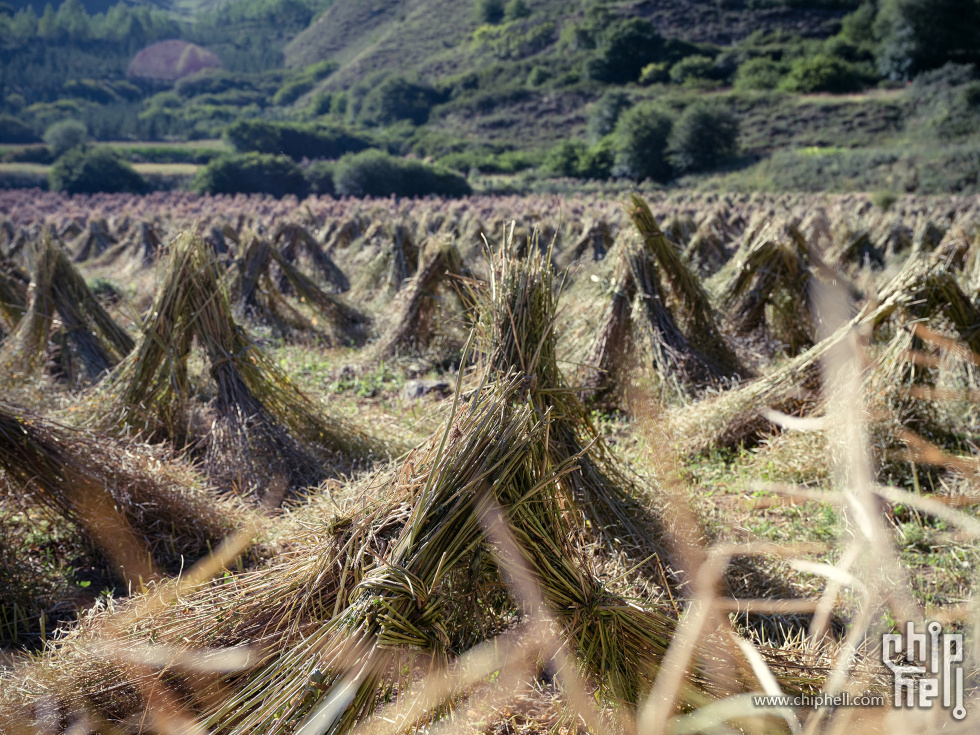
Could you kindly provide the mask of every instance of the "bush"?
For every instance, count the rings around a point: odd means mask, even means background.
[[[675,123],[668,142],[668,159],[677,172],[690,173],[706,171],[715,168],[737,155],[739,124],[734,115],[727,110],[704,103],[694,103],[686,109]]]
[[[147,183],[131,166],[112,151],[106,148],[85,149],[79,146],[68,151],[57,160],[49,172],[49,188],[53,191],[61,191],[71,194],[105,192],[144,193],[147,189]]]
[[[840,94],[860,91],[866,87],[867,78],[855,65],[838,58],[822,55],[799,59],[793,63],[789,73],[781,84],[781,88],[788,91],[804,93],[826,92]]]
[[[471,194],[471,188],[465,178],[454,172],[440,166],[434,166],[415,159],[401,159],[377,150],[371,150],[345,156],[336,164],[334,181],[337,193],[342,196],[385,196],[420,197],[431,195],[453,197],[465,196]]]
[[[629,108],[632,104],[628,95],[624,92],[617,90],[607,90],[595,103],[589,115],[587,129],[590,142],[597,142],[613,131],[622,113]]]
[[[224,138],[240,152],[255,152],[275,155],[284,154],[296,160],[321,158],[335,159],[347,153],[361,151],[374,144],[370,139],[335,126],[319,126],[269,122],[260,120],[240,120],[224,130]]]
[[[763,91],[770,91],[778,87],[789,70],[789,67],[768,57],[758,57],[745,62],[737,68],[733,86],[740,91],[756,90]]]
[[[700,87],[712,85],[717,81],[718,74],[713,61],[710,57],[699,55],[693,55],[682,59],[672,66],[669,73],[670,80],[675,84],[680,84],[690,87]]]
[[[670,79],[667,62],[658,62],[647,64],[641,71],[638,82],[642,85],[661,84],[668,83]]]
[[[526,84],[531,87],[536,87],[542,85],[551,78],[552,74],[547,68],[540,66],[535,66],[530,71],[526,80]]]
[[[507,20],[517,20],[531,16],[531,10],[523,0],[509,0],[504,9],[504,14]]]
[[[504,19],[505,11],[505,7],[504,0],[477,0],[475,5],[476,17],[480,23],[489,24],[495,24],[499,23]]]
[[[876,58],[879,71],[893,80],[908,79],[923,71],[940,67],[949,62],[980,63],[980,45],[976,42],[980,34],[980,4],[974,0],[881,0],[873,28],[874,34],[878,41]]]
[[[37,137],[29,126],[17,118],[10,115],[4,114],[0,116],[0,143],[9,144],[20,144],[37,142]]]
[[[614,162],[613,140],[609,135],[592,148],[580,141],[564,141],[558,144],[547,153],[541,167],[542,172],[547,176],[589,179],[604,179],[610,177]]]
[[[427,121],[431,107],[441,99],[439,93],[431,87],[411,82],[399,76],[390,76],[369,91],[363,99],[358,119],[367,125],[382,126],[390,125],[399,121],[407,120],[416,125],[421,125]]]
[[[642,69],[648,64],[662,60],[664,49],[664,40],[649,21],[637,17],[612,24],[605,32],[595,57],[589,61],[586,70],[588,76],[598,81],[621,84],[636,81]]]
[[[629,178],[639,181],[649,178],[661,182],[669,180],[671,176],[671,168],[666,156],[668,141],[672,127],[672,119],[657,107],[648,104],[634,107],[622,115],[615,129],[615,154],[613,171],[615,175]]]
[[[336,191],[334,179],[336,164],[330,161],[316,161],[311,164],[303,173],[311,193],[323,196],[336,196]]]
[[[254,87],[247,77],[219,69],[207,69],[177,80],[174,86],[174,91],[182,98],[187,99],[207,94],[214,95],[236,90],[255,91]]]
[[[83,145],[89,136],[86,126],[78,120],[63,120],[49,126],[42,137],[55,159],[71,149]]]
[[[561,177],[579,177],[581,168],[581,160],[587,153],[588,147],[584,142],[564,140],[553,147],[546,155],[542,165],[542,171],[547,175]]]
[[[231,154],[218,157],[199,170],[191,185],[194,191],[203,194],[265,193],[280,197],[290,194],[303,195],[307,187],[306,181],[299,167],[289,156],[253,153]]]

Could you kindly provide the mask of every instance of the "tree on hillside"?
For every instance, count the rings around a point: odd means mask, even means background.
[[[737,119],[729,110],[704,103],[694,103],[685,109],[675,124],[669,138],[668,158],[673,167],[680,172],[693,173],[710,170],[724,163],[736,155],[738,148],[739,123]]]
[[[606,90],[594,105],[590,113],[588,123],[588,135],[590,142],[594,144],[613,131],[622,113],[632,105],[630,98],[625,92],[618,90]]]
[[[57,158],[72,149],[83,145],[89,136],[85,124],[77,120],[68,119],[57,122],[48,127],[43,136],[43,140],[49,148],[53,157]]]
[[[368,92],[364,98],[360,109],[359,120],[369,125],[389,125],[401,120],[408,120],[417,125],[423,124],[428,118],[430,109],[439,99],[438,91],[428,86],[412,82],[398,75],[387,78]]]
[[[883,0],[873,27],[879,43],[877,61],[879,72],[895,80],[908,79],[922,71],[939,67],[948,62],[977,63],[980,58],[980,0]]]
[[[639,18],[632,18],[614,24],[604,31],[603,36],[595,57],[589,61],[586,71],[590,78],[603,82],[623,84],[637,80],[643,67],[650,63],[661,60],[664,50],[664,40],[648,20]]]
[[[479,22],[486,24],[495,24],[499,23],[504,19],[505,9],[505,5],[504,0],[477,0],[475,5],[476,15]]]
[[[635,106],[622,115],[615,129],[615,157],[614,174],[639,181],[649,178],[661,182],[668,181],[671,176],[671,168],[665,156],[672,127],[672,120],[667,114],[655,106],[648,104]]]

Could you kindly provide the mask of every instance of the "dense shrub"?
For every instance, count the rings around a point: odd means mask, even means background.
[[[297,160],[322,158],[335,159],[347,153],[360,151],[372,146],[372,141],[362,135],[356,134],[339,127],[318,126],[268,122],[260,120],[240,120],[224,130],[224,138],[240,152],[255,152],[278,155],[283,154]]]
[[[799,59],[793,63],[789,73],[781,84],[781,88],[790,91],[803,93],[828,92],[838,94],[856,92],[865,88],[868,80],[857,66],[838,58],[822,55]]]
[[[614,141],[609,135],[592,148],[580,141],[564,141],[558,144],[547,153],[541,167],[542,172],[549,176],[590,179],[606,179],[611,175],[614,162]]]
[[[10,115],[4,114],[0,116],[0,143],[9,144],[20,144],[37,142],[37,137],[29,126],[17,118]]]
[[[56,160],[49,173],[49,186],[52,191],[63,191],[69,194],[107,192],[144,193],[147,189],[147,183],[133,168],[129,163],[121,159],[112,151],[106,148],[85,149],[79,146],[70,150]]]
[[[278,197],[290,194],[303,195],[307,187],[306,181],[299,166],[289,156],[254,153],[231,154],[218,157],[199,170],[192,183],[193,190],[203,194],[266,193]]]
[[[507,20],[516,20],[525,18],[531,15],[531,10],[524,0],[509,0],[504,9],[504,14]]]
[[[343,157],[336,165],[334,180],[337,194],[344,196],[386,196],[421,197],[429,195],[456,197],[470,195],[471,189],[466,179],[455,172],[414,159],[397,158],[376,149]]]
[[[564,177],[576,177],[580,175],[581,159],[587,154],[588,146],[584,142],[565,140],[553,147],[546,155],[542,165],[542,170],[546,175]]]
[[[531,87],[536,87],[541,85],[548,81],[552,75],[550,71],[546,68],[541,66],[534,66],[529,73],[526,80],[526,84]]]
[[[736,72],[733,86],[739,90],[750,90],[769,91],[777,88],[790,69],[787,65],[767,57],[758,57],[749,60],[740,65]]]
[[[696,87],[709,86],[717,82],[718,74],[712,58],[702,55],[693,55],[682,59],[671,67],[669,73],[670,80],[675,84],[680,84],[690,87]]]
[[[940,67],[949,62],[968,63],[980,63],[980,3],[975,0],[882,0],[874,24],[874,33],[878,40],[877,61],[879,71],[884,75],[897,80],[907,79],[923,71]]]
[[[608,83],[626,83],[636,81],[641,71],[647,64],[660,61],[664,52],[664,40],[648,20],[637,18],[633,18],[612,24],[604,33],[595,57],[588,62],[586,71],[589,78]]]
[[[668,159],[675,170],[682,173],[690,173],[706,171],[716,168],[737,155],[739,126],[738,121],[730,111],[704,103],[694,103],[685,110],[674,124],[668,143]]]
[[[69,150],[84,144],[88,138],[88,132],[86,126],[78,120],[62,120],[48,127],[43,136],[43,140],[50,150],[53,157],[57,158]]]
[[[671,176],[671,168],[666,156],[668,141],[672,127],[672,120],[667,114],[651,104],[635,106],[623,114],[615,128],[615,161],[613,171],[615,175],[629,178],[639,181],[649,178],[656,181],[668,181]]]
[[[606,90],[593,106],[589,115],[587,128],[589,141],[595,143],[613,131],[622,113],[630,107],[632,103],[628,95],[624,92],[617,90]]]
[[[7,163],[13,163],[17,162],[26,163],[34,163],[47,165],[53,163],[55,157],[51,153],[50,149],[45,145],[26,145],[19,147],[13,147],[6,150],[0,157],[0,161]]]
[[[312,162],[304,171],[303,174],[307,182],[310,193],[325,196],[335,196],[336,194],[334,179],[336,164],[331,161],[321,161]]]
[[[642,69],[638,80],[641,85],[662,84],[670,82],[669,65],[667,62],[657,62],[648,64]]]
[[[400,76],[390,76],[370,90],[363,98],[358,118],[363,124],[379,126],[389,125],[406,119],[416,125],[421,125],[427,121],[431,107],[440,101],[440,94],[430,86],[411,82]]]
[[[209,69],[185,77],[175,82],[174,89],[179,96],[185,99],[207,94],[220,94],[235,90],[243,90],[254,91],[254,88],[246,76],[232,73],[219,69],[213,70]]]
[[[504,19],[505,11],[505,5],[504,0],[476,0],[475,7],[476,16],[479,22],[487,24],[495,24],[499,23]]]

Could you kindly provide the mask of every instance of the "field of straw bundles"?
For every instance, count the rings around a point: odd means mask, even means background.
[[[886,207],[863,196],[629,196],[620,200],[482,198],[454,201],[204,198],[176,193],[78,198],[35,192],[0,192],[0,733],[556,733],[715,733],[976,732],[978,724],[975,581],[979,562],[980,198],[902,198]]]

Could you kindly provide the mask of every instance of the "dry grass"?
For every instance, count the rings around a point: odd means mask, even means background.
[[[44,413],[189,447],[184,457],[68,427],[34,410],[5,404],[1,482],[75,523],[137,582],[128,600],[106,599],[34,656],[19,655],[0,675],[0,729],[7,731],[357,733],[418,731],[683,733],[887,731],[897,733],[955,731],[947,710],[762,708],[749,697],[759,692],[892,693],[876,641],[905,622],[938,618],[973,636],[975,564],[980,564],[975,427],[977,394],[975,243],[964,204],[901,201],[887,218],[846,199],[800,213],[810,200],[751,201],[678,199],[650,204],[634,198],[624,212],[603,203],[562,212],[574,222],[565,236],[541,202],[270,204],[246,216],[223,201],[200,223],[241,271],[189,234],[171,243],[138,344],[108,378],[79,397],[61,391],[43,399]],[[478,308],[450,400],[408,406],[396,398],[399,382],[380,380],[371,397],[334,395],[327,406],[304,393],[321,389],[334,367],[363,355],[307,343],[259,346],[239,316],[268,305],[267,292],[303,311],[344,286],[317,251],[354,282],[352,301],[392,327],[374,350],[392,344],[396,353],[447,337],[441,318],[429,329],[440,279],[468,268],[463,312]],[[588,310],[602,326],[591,367],[617,379],[629,416],[596,414],[558,355]],[[249,512],[221,500],[187,468],[194,453],[226,487],[241,486],[273,506],[289,484],[297,491],[285,509],[263,521],[258,566],[243,571],[237,560],[257,534]],[[91,266],[145,277],[150,250],[138,214],[107,221],[113,238],[136,246]],[[747,314],[787,345],[790,325],[801,330],[800,355],[788,358],[725,330]],[[423,437],[414,450],[387,464],[384,446],[337,414],[353,412],[383,422],[385,435]],[[214,548],[219,528],[243,528],[178,580],[153,577],[175,559],[170,548]],[[865,243],[883,256],[880,273],[834,253],[846,232],[867,232]],[[632,353],[680,389],[654,392],[630,372]],[[40,404],[45,379],[36,374],[15,384],[18,397]],[[56,308],[30,310],[42,279],[37,276],[17,329],[40,313],[57,324]],[[718,284],[735,273],[728,306],[695,274],[714,274]],[[755,366],[759,377],[729,386],[718,378],[743,363]],[[958,241],[945,237],[944,208],[960,211]],[[325,477],[358,461],[372,471],[355,478]],[[474,257],[481,230],[494,244],[489,262]],[[780,288],[797,298],[777,322]],[[836,291],[841,266],[859,286]],[[0,535],[12,555],[28,554],[11,535]],[[242,235],[270,224],[271,242]],[[548,247],[527,236],[540,220]],[[152,230],[165,242],[174,225],[157,223]],[[765,220],[802,224],[767,230]]]

